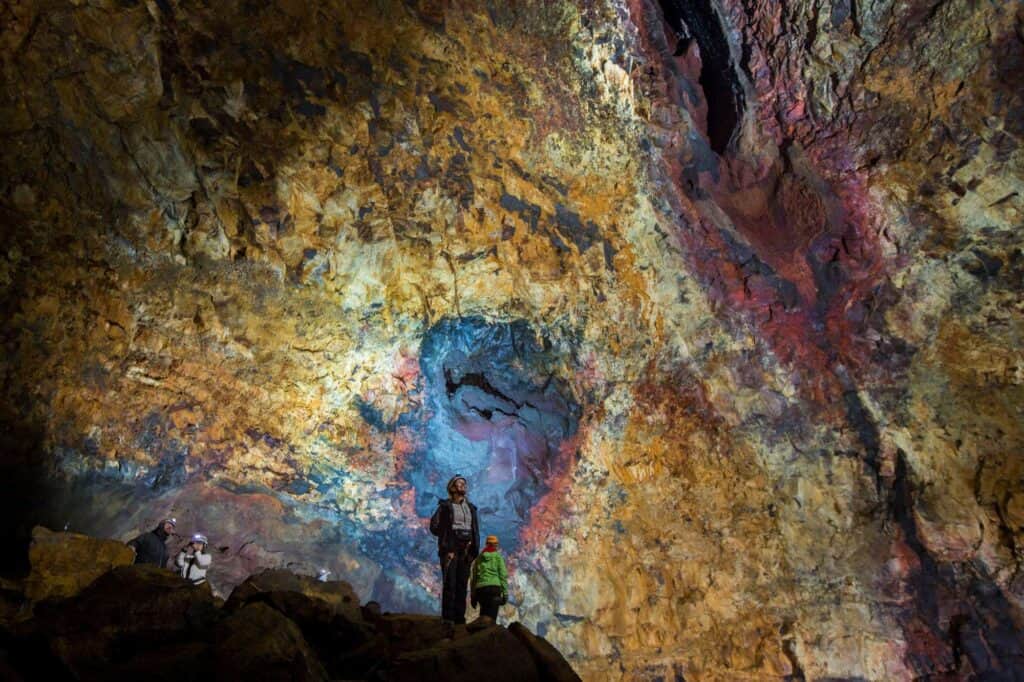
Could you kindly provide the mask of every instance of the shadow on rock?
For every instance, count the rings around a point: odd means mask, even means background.
[[[90,680],[146,679],[183,681],[206,679],[301,680],[355,679],[385,681],[486,678],[490,681],[579,680],[558,650],[517,623],[507,629],[492,624],[473,633],[430,616],[382,613],[373,603],[361,606],[351,586],[343,581],[326,582],[280,570],[263,571],[239,585],[224,604],[213,596],[207,583],[196,587],[172,572],[151,566],[118,566],[94,579],[84,574],[96,567],[81,561],[83,576],[76,578],[63,550],[73,548],[81,557],[110,555],[112,541],[38,531],[47,549],[31,555],[33,580],[4,585],[5,602],[12,606],[0,612],[0,673],[7,679]],[[34,595],[49,595],[41,601],[25,594],[28,586]],[[61,589],[49,589],[48,579]]]

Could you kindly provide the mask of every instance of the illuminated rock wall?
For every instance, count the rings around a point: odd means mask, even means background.
[[[434,610],[439,577],[427,519],[451,474],[466,474],[486,531],[501,534],[514,575],[508,611],[560,648],[585,678],[881,678],[1021,672],[1024,512],[1021,206],[1024,69],[1020,5],[952,0],[476,2],[25,2],[3,8],[2,195],[3,425],[9,535],[39,522],[124,539],[174,513],[181,531],[204,530],[218,548],[211,580],[224,591],[259,567],[327,568],[391,610]]]

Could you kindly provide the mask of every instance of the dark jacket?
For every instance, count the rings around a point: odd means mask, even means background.
[[[449,552],[457,551],[458,546],[453,530],[453,512],[451,500],[444,499],[439,501],[438,506],[431,518],[430,525],[430,530],[432,534],[438,537],[438,555],[443,556]],[[474,560],[479,553],[479,539],[480,535],[477,508],[467,500],[468,505],[471,511],[472,526],[469,550],[469,558]]]
[[[162,524],[154,530],[143,534],[126,543],[136,550],[135,564],[152,564],[164,568],[167,562],[168,554],[165,542],[168,536],[165,532]]]

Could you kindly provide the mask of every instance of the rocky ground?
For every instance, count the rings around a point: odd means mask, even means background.
[[[517,622],[505,627],[491,623],[452,626],[433,616],[384,613],[375,601],[362,605],[347,581],[322,581],[282,570],[267,570],[248,578],[233,590],[226,602],[213,596],[208,582],[196,587],[164,568],[131,565],[134,556],[122,543],[38,528],[34,532],[30,575],[23,585],[4,583],[0,619],[0,675],[6,680],[183,680],[236,679],[293,681],[328,680],[425,681],[443,679],[571,682],[580,679],[555,648]]]
[[[440,577],[426,521],[450,474],[466,474],[488,532],[500,533],[512,571],[508,616],[544,636],[588,679],[1010,679],[1024,668],[1024,237],[1024,22],[1021,3],[968,0],[526,0],[324,2],[19,0],[0,7],[0,169],[0,315],[0,465],[5,482],[3,540],[24,543],[36,522],[125,541],[172,513],[183,532],[205,531],[217,551],[211,582],[225,594],[262,568],[327,569],[391,611],[431,612]]]

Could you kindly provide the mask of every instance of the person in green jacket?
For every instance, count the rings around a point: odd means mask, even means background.
[[[489,617],[492,623],[496,620],[499,606],[507,602],[508,590],[506,565],[499,548],[498,537],[490,534],[486,539],[486,546],[474,561],[471,568],[471,604],[475,607],[479,603],[481,617]]]

